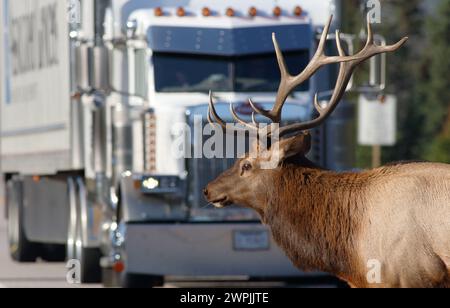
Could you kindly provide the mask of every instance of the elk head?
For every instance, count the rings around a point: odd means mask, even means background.
[[[262,213],[267,203],[263,192],[270,193],[270,188],[276,175],[283,171],[287,162],[294,162],[300,167],[311,167],[312,163],[305,158],[311,147],[311,139],[307,131],[322,124],[334,111],[344,94],[354,71],[361,63],[376,55],[397,50],[406,42],[408,38],[404,38],[395,45],[387,46],[376,46],[370,22],[368,19],[368,38],[365,46],[358,54],[351,56],[347,56],[342,46],[339,31],[336,31],[336,42],[339,56],[326,56],[324,51],[332,19],[331,16],[322,34],[316,53],[303,71],[298,76],[292,76],[288,70],[282,53],[274,33],[273,40],[281,75],[281,81],[274,106],[272,110],[263,110],[249,99],[249,103],[253,110],[252,123],[248,123],[239,117],[231,104],[230,111],[236,121],[242,125],[245,130],[255,131],[259,137],[264,134],[270,138],[280,140],[267,149],[256,147],[243,158],[238,160],[232,168],[221,175],[206,188],[204,192],[206,199],[217,207],[222,207],[233,204],[250,207]],[[317,94],[314,99],[314,105],[318,112],[319,116],[311,121],[280,127],[282,109],[287,98],[294,89],[310,78],[323,66],[340,63],[340,68],[336,84],[331,99],[325,107],[319,103]],[[211,93],[210,97],[209,118],[210,123],[220,125],[225,131],[229,132],[226,124],[216,112]],[[256,120],[256,113],[271,120],[273,129],[263,128]],[[262,164],[269,160],[275,163],[273,169],[262,168]]]
[[[305,164],[308,162],[304,156],[310,151],[311,145],[311,138],[309,134],[305,133],[281,140],[267,149],[262,149],[258,147],[254,146],[253,150],[242,158],[236,161],[233,167],[224,173],[209,185],[204,191],[205,196],[210,203],[219,208],[234,204],[252,208],[261,213],[265,211],[266,196],[263,192],[270,193],[270,189],[273,177],[283,170],[283,163],[288,161],[293,158],[297,161],[301,161]],[[266,166],[274,166],[269,168]]]

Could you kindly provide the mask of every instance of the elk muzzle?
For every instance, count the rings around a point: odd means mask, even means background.
[[[217,208],[223,208],[232,204],[231,200],[229,198],[226,194],[222,193],[219,192],[214,189],[210,183],[203,191],[204,196],[208,203],[212,204],[213,205]]]

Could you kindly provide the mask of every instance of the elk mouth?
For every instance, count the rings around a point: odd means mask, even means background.
[[[217,208],[223,208],[232,204],[232,203],[227,196],[225,196],[223,197],[210,202]]]

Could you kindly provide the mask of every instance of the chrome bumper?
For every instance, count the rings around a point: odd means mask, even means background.
[[[257,278],[282,277],[294,277],[309,276],[318,274],[304,274],[294,267],[282,251],[277,247],[271,237],[269,249],[258,251],[238,251],[234,249],[233,233],[237,231],[268,231],[266,227],[256,223],[245,223],[239,224],[224,223],[218,224],[130,224],[126,226],[126,237],[123,249],[127,273],[164,276],[190,276],[195,277],[224,276]]]

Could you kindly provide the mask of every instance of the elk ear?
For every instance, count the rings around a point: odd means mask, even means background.
[[[301,155],[306,155],[311,149],[311,137],[309,133],[304,133],[287,139],[281,140],[273,145],[271,149],[271,156],[279,161],[279,163],[291,157]]]

